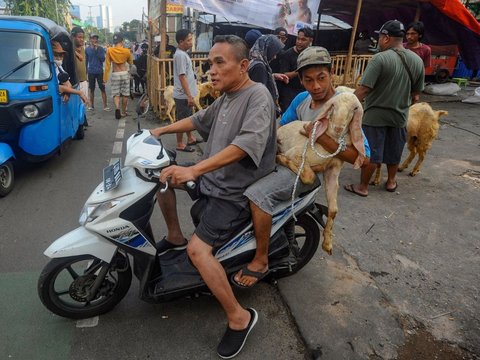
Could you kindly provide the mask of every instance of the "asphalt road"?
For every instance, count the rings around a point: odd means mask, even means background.
[[[413,178],[400,173],[397,193],[387,193],[381,186],[372,190],[368,198],[357,197],[340,189],[338,198],[340,210],[335,222],[334,256],[319,252],[309,265],[293,277],[280,280],[278,286],[261,283],[250,291],[238,293],[241,304],[259,309],[260,321],[238,359],[474,359],[480,357],[480,307],[479,302],[480,240],[478,220],[480,216],[479,107],[455,102],[434,103],[434,108],[451,111],[425,160],[421,173]],[[88,195],[102,179],[101,169],[125,150],[119,147],[136,128],[132,116],[118,122],[112,113],[97,110],[89,115],[90,124],[84,140],[72,142],[62,154],[44,163],[19,169],[16,186],[12,193],[0,201],[0,359],[216,359],[215,350],[224,330],[225,320],[216,299],[208,296],[155,305],[144,303],[137,298],[138,283],[135,279],[127,296],[113,311],[90,321],[73,321],[53,315],[41,305],[36,292],[36,281],[47,259],[42,253],[53,240],[77,226],[79,213]],[[179,196],[179,209],[182,225],[187,235],[193,230],[188,218],[189,198]],[[342,172],[340,182],[345,184],[358,181],[359,173],[347,165]],[[154,212],[154,232],[159,239],[165,228],[159,212]],[[179,161],[194,161],[202,155],[201,144],[193,154],[179,153]],[[158,120],[150,118],[143,121],[144,127],[149,128],[159,124]],[[168,140],[172,147],[175,141],[171,136]],[[325,202],[321,192],[318,201]]]

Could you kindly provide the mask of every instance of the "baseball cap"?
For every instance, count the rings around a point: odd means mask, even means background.
[[[120,34],[117,33],[113,35],[113,43],[115,44],[123,41],[123,36]]]
[[[84,33],[84,31],[80,26],[76,26],[72,28],[71,33],[72,36],[75,36],[80,33]]]
[[[404,37],[405,33],[406,33],[404,25],[400,21],[396,20],[390,20],[385,23],[384,23],[380,29],[380,30],[375,31],[375,33],[386,35],[394,37]]]
[[[253,47],[254,44],[258,38],[262,36],[262,34],[259,30],[255,29],[252,29],[248,31],[245,36],[245,42],[246,42],[248,47],[250,48]]]
[[[310,65],[327,65],[331,64],[331,58],[329,52],[324,47],[314,46],[310,46],[304,50],[300,53],[297,59],[297,67],[296,72],[303,68]]]
[[[58,41],[51,41],[52,49],[53,52],[56,53],[64,53],[66,52]]]
[[[98,38],[100,37],[96,34],[91,34],[90,37],[90,39],[95,38],[99,39]]]

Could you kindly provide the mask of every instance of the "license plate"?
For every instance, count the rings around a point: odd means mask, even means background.
[[[0,90],[0,102],[1,104],[5,104],[8,103],[8,91],[6,90]]]
[[[122,176],[121,168],[120,164],[120,160],[118,160],[118,161],[108,166],[103,169],[103,175],[104,191],[106,192],[117,187],[121,180]]]

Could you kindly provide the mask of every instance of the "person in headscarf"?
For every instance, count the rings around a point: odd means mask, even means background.
[[[267,88],[272,96],[272,97],[278,109],[278,92],[275,80],[279,80],[288,83],[288,75],[273,73],[271,68],[270,63],[282,49],[285,45],[275,35],[270,34],[268,35],[263,35],[257,39],[250,51],[250,65],[249,63],[248,73],[251,80],[264,84]]]

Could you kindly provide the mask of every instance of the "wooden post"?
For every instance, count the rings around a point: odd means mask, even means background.
[[[421,9],[420,2],[418,2],[417,5],[416,13],[414,17],[414,21],[419,21],[421,14]]]
[[[160,17],[160,33],[161,37],[160,50],[159,57],[160,59],[164,59],[166,55],[166,43],[167,21],[167,15],[166,6],[167,0],[161,0],[160,4],[161,8]]]
[[[354,44],[358,26],[359,18],[361,10],[362,4],[362,0],[358,0],[357,5],[354,21],[352,28],[351,38],[350,41],[348,53],[346,61],[344,76],[342,84],[346,85],[347,80],[347,76],[349,76],[351,70],[352,64],[351,65]]]

